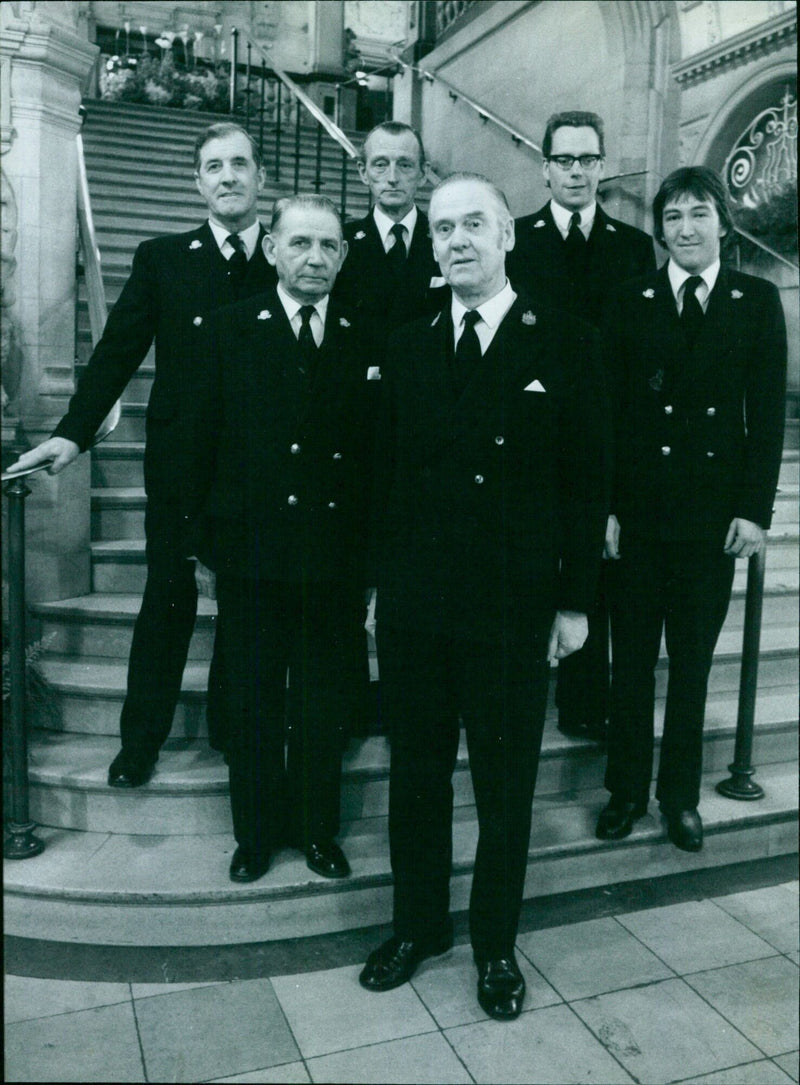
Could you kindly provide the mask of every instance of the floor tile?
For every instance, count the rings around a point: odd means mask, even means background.
[[[683,974],[773,955],[774,951],[772,947],[710,901],[691,901],[618,916],[619,921],[677,973]]]
[[[767,1055],[772,1056],[788,1052],[797,1042],[798,1030],[797,971],[793,964],[780,955],[769,959],[744,963],[685,977],[685,981]]]
[[[632,1080],[619,1064],[590,1033],[565,1004],[524,1013],[517,1020],[508,1023],[489,1020],[447,1030],[445,1035],[476,1081],[486,1085],[529,1085],[534,1082],[538,1085],[622,1085]]]
[[[471,945],[460,945],[442,957],[430,960],[413,978],[412,985],[440,1027],[444,1028],[489,1019],[477,1003],[477,972],[473,959]],[[517,954],[518,962],[526,982],[525,1010],[536,1009],[561,1002],[561,998],[529,962],[521,954]]]
[[[145,1079],[131,1002],[10,1024],[5,1029],[5,1080],[16,1082],[113,1082],[136,1083]]]
[[[149,1080],[162,1082],[199,1081],[241,1073],[298,1060],[299,1053],[268,979],[258,979],[195,989],[136,1000],[135,1008]]]
[[[775,1057],[773,1061],[781,1067],[790,1077],[793,1081],[797,1082],[800,1078],[800,1069],[799,1060],[800,1052],[795,1050],[786,1054]]]
[[[708,1073],[728,1066],[757,1060],[762,1054],[679,978],[643,987],[616,992],[573,1003],[572,1007],[601,1041],[622,1063],[638,1081],[654,1083],[668,1082]]]
[[[800,943],[797,895],[789,886],[778,885],[715,898],[715,903],[781,952],[796,952]]]
[[[134,999],[144,998],[166,994],[170,994],[200,987],[217,986],[217,981],[201,982],[170,983],[131,983],[131,992]]]
[[[472,1078],[441,1033],[437,1032],[345,1051],[309,1060],[308,1067],[313,1082],[354,1084],[379,1082],[383,1085],[402,1085],[407,1082],[416,1085],[452,1085],[472,1082]]]
[[[432,1031],[437,1027],[414,990],[407,984],[387,992],[375,993],[364,990],[358,983],[358,975],[362,965],[357,965],[317,972],[272,978],[272,984],[303,1056],[308,1058]]]
[[[72,1012],[129,1001],[131,997],[129,985],[125,983],[67,981],[7,975],[5,979],[4,1018],[7,1023]]]
[[[778,1068],[772,1060],[761,1060],[742,1066],[734,1067],[698,1077],[682,1083],[680,1085],[791,1085],[792,1079]]]
[[[562,997],[568,1001],[671,977],[675,974],[627,930],[611,917],[531,932],[518,937],[518,946]]]
[[[309,1083],[311,1079],[302,1061],[258,1070],[247,1073],[227,1077],[212,1079],[216,1083],[252,1083],[256,1085],[260,1083],[275,1083],[275,1085],[292,1085]]]
[[[791,960],[800,968],[800,952],[794,952],[787,954],[787,958]]]

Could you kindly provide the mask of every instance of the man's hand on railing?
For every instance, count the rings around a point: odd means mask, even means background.
[[[724,545],[724,552],[736,558],[748,558],[762,549],[765,544],[766,532],[758,524],[742,518],[734,518],[729,526]]]
[[[60,437],[52,437],[25,453],[6,470],[10,473],[14,473],[29,470],[48,461],[53,461],[47,469],[49,474],[57,474],[77,458],[80,452],[79,446],[74,442],[68,439]]]
[[[216,575],[212,570],[205,566],[198,560],[196,560],[195,569],[195,577],[198,593],[212,599],[216,599]]]

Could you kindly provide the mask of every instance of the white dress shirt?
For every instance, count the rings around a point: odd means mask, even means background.
[[[381,238],[384,249],[387,254],[397,241],[391,231],[396,223],[391,219],[376,205],[373,210],[373,217]],[[410,251],[411,240],[418,216],[417,207],[413,206],[406,216],[398,223],[405,228],[403,238],[407,253]]]
[[[292,327],[295,336],[299,337],[302,324],[302,318],[300,314],[301,307],[308,303],[299,302],[287,293],[279,281],[277,288],[277,293]],[[314,305],[314,311],[310,319],[310,325],[313,337],[317,347],[321,346],[324,336],[325,322],[329,299],[328,294]]]
[[[695,273],[687,271],[679,266],[670,258],[668,265],[668,277],[679,315],[682,313],[685,288],[686,281]],[[702,281],[695,291],[695,295],[699,302],[704,313],[707,309],[710,294],[714,287],[720,270],[721,263],[718,259],[700,274]]]
[[[563,207],[551,198],[550,207],[556,226],[565,241],[569,231],[571,218],[574,212]],[[587,241],[593,226],[597,205],[595,200],[589,205],[580,210],[580,229]]]
[[[233,231],[217,223],[213,219],[209,219],[209,225],[222,255],[228,261],[236,250],[226,239]],[[238,232],[244,244],[248,261],[251,259],[257,244],[260,231],[260,224],[257,220],[244,230]]]
[[[497,294],[477,307],[480,318],[474,326],[481,348],[481,354],[485,353],[493,339],[501,322],[517,297],[508,280]],[[454,330],[454,342],[457,347],[464,330],[463,320],[467,309],[453,293],[451,307],[451,313]]]

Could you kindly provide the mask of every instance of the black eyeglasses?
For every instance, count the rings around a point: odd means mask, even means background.
[[[585,154],[577,156],[569,155],[563,155],[556,155],[548,157],[548,161],[554,163],[562,170],[567,171],[572,169],[577,160],[585,171],[596,167],[603,157],[597,154]]]

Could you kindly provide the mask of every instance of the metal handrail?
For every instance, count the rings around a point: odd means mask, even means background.
[[[97,344],[103,333],[108,314],[101,268],[101,261],[92,214],[82,137],[79,131],[76,136],[78,177],[77,210],[80,244],[85,276],[90,327],[93,348]],[[105,439],[118,425],[121,413],[121,400],[117,400],[98,429],[93,440],[93,445]]]
[[[273,66],[263,47],[253,39],[246,29],[234,28],[238,34],[242,35],[252,48],[258,52],[264,62],[298,102],[302,105],[325,130],[331,138],[337,142],[351,159],[358,158],[358,151],[340,127],[328,117],[319,107],[299,86],[286,72]]]
[[[771,256],[771,257],[787,266],[800,275],[800,266],[777,252],[753,235],[738,226],[734,225],[734,231],[745,239]]]

